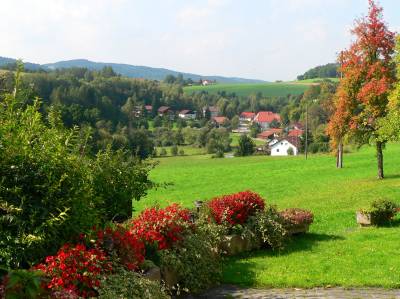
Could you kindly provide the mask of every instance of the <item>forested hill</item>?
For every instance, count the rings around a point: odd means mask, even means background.
[[[302,75],[297,76],[298,81],[299,80],[303,80],[319,78],[337,78],[338,76],[338,72],[337,70],[339,65],[336,63],[329,63],[329,64],[318,66],[311,69],[307,71]]]
[[[201,79],[214,80],[220,83],[258,83],[265,82],[261,80],[232,77],[214,76],[210,76],[180,72],[162,68],[158,68],[143,66],[138,66],[126,64],[113,63],[95,62],[84,59],[77,59],[75,60],[70,60],[40,65],[41,64],[25,63],[25,68],[28,70],[37,70],[41,68],[45,70],[50,70],[66,68],[86,68],[90,70],[100,70],[106,66],[111,66],[116,73],[126,77],[135,78],[139,78],[162,81],[168,75],[178,76],[181,73],[184,79],[191,79],[194,81],[198,81]],[[16,62],[16,59],[1,57],[0,55],[0,66],[11,64]]]

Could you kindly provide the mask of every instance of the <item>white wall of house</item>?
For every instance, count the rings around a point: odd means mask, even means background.
[[[271,148],[271,156],[288,156],[288,149],[292,147],[294,155],[298,155],[298,151],[296,147],[292,144],[286,140],[281,140],[273,145]]]
[[[270,123],[268,122],[259,122],[257,121],[258,124],[262,130],[265,130],[270,128]]]
[[[185,119],[194,119],[196,118],[196,114],[188,114],[190,113],[186,114],[181,114],[181,112],[178,116],[180,117],[178,118]]]

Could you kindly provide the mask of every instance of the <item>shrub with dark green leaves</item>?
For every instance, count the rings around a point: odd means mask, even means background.
[[[161,268],[171,269],[178,274],[178,286],[175,291],[183,291],[195,293],[208,288],[218,283],[221,278],[222,271],[219,248],[220,241],[225,232],[225,228],[223,226],[211,223],[204,216],[196,221],[196,229],[195,233],[186,236],[181,244],[170,249],[164,250],[159,252]]]
[[[263,244],[268,246],[275,250],[284,248],[285,242],[287,239],[287,232],[285,228],[285,221],[283,218],[274,206],[266,206],[263,211],[259,211],[254,215],[249,217],[246,227],[250,229],[250,231],[254,233],[257,239],[261,240]]]
[[[160,299],[166,299],[170,298],[161,288],[160,284],[142,277],[140,274],[122,269],[119,269],[116,273],[104,277],[101,282],[101,287],[97,290],[99,294],[99,298],[104,299],[123,299],[127,298],[134,299],[151,299],[155,298]]]

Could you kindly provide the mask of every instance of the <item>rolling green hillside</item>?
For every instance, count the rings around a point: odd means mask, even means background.
[[[184,88],[184,93],[190,94],[196,92],[207,91],[208,93],[215,94],[219,92],[224,91],[228,93],[235,93],[240,96],[246,96],[250,94],[259,92],[266,96],[285,96],[289,94],[298,95],[302,93],[313,83],[311,82],[306,82],[304,83],[300,81],[299,82],[268,83],[242,84],[218,84],[206,86],[189,86]]]

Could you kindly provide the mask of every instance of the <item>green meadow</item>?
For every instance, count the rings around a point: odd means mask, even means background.
[[[380,228],[359,228],[355,220],[355,210],[368,206],[371,201],[378,198],[388,198],[400,202],[400,144],[389,144],[385,151],[385,166],[386,178],[380,181],[376,179],[376,162],[373,148],[367,147],[344,156],[344,169],[335,169],[335,158],[329,155],[311,155],[307,161],[302,156],[277,158],[264,156],[256,156],[240,158],[211,159],[209,155],[162,158],[151,174],[152,179],[159,183],[171,183],[166,187],[151,191],[145,199],[135,203],[136,211],[156,204],[163,206],[176,202],[188,207],[193,207],[193,200],[206,200],[218,195],[231,193],[249,189],[259,193],[264,197],[267,203],[277,205],[280,210],[289,207],[298,207],[312,210],[315,216],[315,220],[308,234],[292,239],[285,250],[278,252],[265,250],[228,259],[224,262],[224,275],[223,282],[247,286],[268,287],[305,287],[337,285],[348,287],[353,286],[367,286],[400,287],[400,229],[399,222],[395,221],[392,226]]]
[[[227,93],[234,93],[239,96],[247,96],[256,93],[260,93],[266,96],[274,97],[275,96],[286,96],[289,94],[293,95],[297,95],[301,94],[306,90],[307,90],[312,83],[307,82],[303,83],[281,82],[283,83],[253,83],[249,84],[245,83],[241,84],[219,84],[204,86],[192,86],[184,87],[184,92],[188,94],[199,92],[206,91],[211,94],[215,94],[219,92],[225,91]]]

